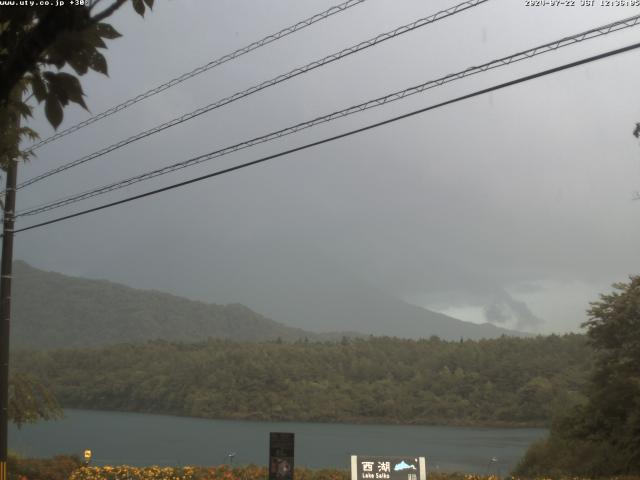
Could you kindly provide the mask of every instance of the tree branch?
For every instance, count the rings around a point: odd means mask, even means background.
[[[94,24],[98,23],[116,12],[127,0],[116,0],[111,5],[101,12],[90,18],[89,9],[81,10],[73,9],[74,14],[70,14],[65,10],[53,7],[47,13],[16,47],[10,59],[0,67],[0,109],[6,108],[11,90],[24,75],[33,68],[48,47],[54,43],[62,33],[70,31],[81,31]]]
[[[116,0],[112,5],[108,7],[100,13],[91,18],[91,24],[97,23],[106,18],[110,16],[122,6],[127,0]]]

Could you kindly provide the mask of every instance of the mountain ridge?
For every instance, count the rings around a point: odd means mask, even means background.
[[[15,261],[14,266],[12,344],[19,348],[87,347],[161,339],[187,342],[201,340],[211,337],[253,341],[258,340],[293,340],[307,337],[316,340],[341,338],[342,333],[321,335],[285,325],[265,317],[243,305],[236,303],[224,305],[210,304],[155,290],[141,290],[105,280],[87,279],[39,270],[21,261]],[[343,335],[357,335],[346,331]]]
[[[461,338],[493,338],[504,334],[518,336],[519,332],[514,332],[490,325],[478,325],[451,318],[410,304],[403,305],[405,325],[390,321],[393,332],[382,330],[373,325],[370,331],[360,333],[346,322],[344,331],[331,327],[329,332],[319,333],[274,320],[240,303],[220,304],[203,302],[156,290],[142,290],[106,280],[88,279],[40,270],[22,261],[15,261],[14,268],[12,339],[14,347],[23,348],[89,347],[122,343],[141,342],[158,339],[189,342],[203,340],[210,337],[247,341],[283,340],[288,341],[307,339],[314,341],[334,341],[346,336],[384,335],[411,338],[418,327],[426,332],[423,337],[435,335],[447,340],[457,340]],[[399,309],[387,300],[387,309],[376,303],[375,295],[367,294],[371,298],[359,297],[362,302],[370,302],[373,306],[362,305],[360,311],[342,309],[343,314],[362,316],[373,308],[380,315],[393,319]],[[448,335],[441,335],[446,326]]]

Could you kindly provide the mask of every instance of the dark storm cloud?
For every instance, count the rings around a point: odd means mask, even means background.
[[[268,283],[285,304],[303,273],[327,277],[355,278],[382,291],[442,310],[465,305],[478,309],[489,321],[545,331],[576,329],[591,291],[640,270],[640,206],[629,199],[640,183],[640,148],[630,132],[640,115],[638,53],[624,56],[492,94],[221,178],[20,236],[16,255],[42,268],[121,281],[137,286],[162,289],[208,301],[245,301],[259,310]],[[629,15],[638,10],[576,9],[572,12],[525,8],[518,2],[496,1],[268,90],[150,138],[18,194],[24,207],[197,155],[402,88]],[[335,3],[230,1],[222,2],[162,2],[144,20],[124,10],[113,21],[124,36],[109,47],[110,80],[91,75],[83,79],[88,102],[94,113]],[[24,179],[329,53],[435,11],[432,3],[371,0],[358,8],[206,74],[46,148],[21,173]],[[133,194],[347,130],[537,70],[629,43],[637,31],[620,33],[444,87],[381,109],[358,115],[128,190]],[[84,112],[69,110],[66,125],[87,117]],[[47,127],[40,118],[35,126],[46,135]]]

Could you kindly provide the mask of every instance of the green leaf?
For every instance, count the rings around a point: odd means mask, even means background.
[[[105,48],[107,47],[105,43],[99,34],[95,25],[93,25],[85,30],[80,34],[84,43],[92,47],[97,48]]]
[[[95,50],[91,55],[88,64],[90,68],[98,72],[108,76],[108,69],[106,60],[104,56]]]
[[[30,106],[22,102],[17,102],[13,107],[18,113],[20,116],[26,119],[32,116],[32,110]]]
[[[153,7],[154,0],[144,0],[144,2],[147,6],[150,9],[154,8]]]
[[[99,23],[94,27],[97,34],[103,38],[110,39],[114,39],[122,36],[116,29],[109,24],[105,23]]]
[[[65,59],[64,58],[58,51],[51,50],[46,53],[48,54],[47,55],[45,61],[47,63],[53,65],[59,69],[63,68],[63,67],[65,63]]]
[[[83,92],[79,79],[73,75],[63,72],[58,72],[51,81],[55,86],[56,93],[57,91],[64,92],[64,97],[71,101],[80,105],[84,108],[88,110],[83,98],[84,93]]]
[[[57,95],[49,94],[46,99],[45,104],[45,114],[48,120],[55,130],[61,124],[63,117],[63,111],[62,106],[58,100]]]
[[[132,0],[132,5],[134,9],[140,16],[144,16],[145,8],[143,1],[144,0]]]
[[[5,21],[0,23],[0,34],[5,33],[3,32],[8,31],[11,24],[12,23],[8,20]]]
[[[31,141],[37,140],[39,137],[38,133],[32,129],[28,127],[21,127],[18,131],[19,136],[24,136],[28,137]]]
[[[68,58],[67,61],[69,64],[75,71],[79,75],[83,75],[87,73],[89,65],[89,57],[88,53],[84,50],[78,50],[73,56]]]
[[[34,72],[31,77],[31,85],[33,93],[39,103],[41,103],[45,98],[47,94],[47,90],[45,84],[42,79],[42,78],[38,72]]]
[[[48,97],[52,96],[56,98],[59,103],[63,106],[67,105],[69,101],[68,95],[65,89],[58,83],[57,78],[57,74],[53,72],[44,72],[43,75],[48,84]]]
[[[63,32],[56,40],[54,44],[49,47],[49,51],[54,52],[64,61],[70,57],[74,56],[77,51],[86,48],[86,43],[84,40],[83,35],[78,32],[74,32],[74,34],[67,32]]]

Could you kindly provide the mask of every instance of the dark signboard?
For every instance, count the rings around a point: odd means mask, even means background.
[[[289,433],[270,432],[269,460],[269,480],[292,480],[294,468],[294,433]]]
[[[426,480],[426,463],[424,457],[379,456],[354,456],[351,457],[351,480]]]

